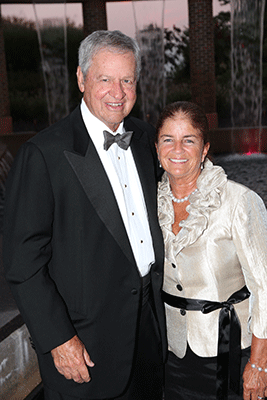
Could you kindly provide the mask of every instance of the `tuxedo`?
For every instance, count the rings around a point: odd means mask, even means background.
[[[125,388],[129,379],[135,351],[136,334],[140,316],[142,282],[116,200],[108,178],[84,124],[79,106],[69,116],[36,135],[21,147],[16,157],[6,184],[6,199],[4,223],[4,244],[3,248],[6,276],[37,351],[43,383],[56,391],[83,398],[109,398],[119,396]],[[166,353],[165,322],[160,292],[162,285],[163,263],[163,241],[157,218],[157,182],[159,175],[154,144],[154,128],[135,118],[127,117],[124,122],[125,129],[134,132],[131,142],[131,149],[139,176],[145,200],[155,256],[155,262],[151,268],[151,280],[154,308],[161,337],[162,355]],[[89,383],[79,384],[60,375],[55,368],[50,351],[70,339],[77,334],[96,365],[89,370],[92,379]]]

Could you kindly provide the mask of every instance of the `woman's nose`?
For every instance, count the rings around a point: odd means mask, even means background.
[[[178,141],[175,141],[174,144],[174,151],[178,152],[179,153],[183,151],[183,146],[182,142]]]

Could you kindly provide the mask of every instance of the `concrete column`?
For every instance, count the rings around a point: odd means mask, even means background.
[[[85,37],[91,33],[97,30],[107,30],[106,4],[105,0],[84,0],[82,4],[83,6],[83,13],[84,31],[84,35]]]
[[[213,129],[217,127],[216,99],[215,76],[214,36],[212,5],[212,0],[188,0],[189,16],[190,57],[191,90],[192,92],[192,101],[200,105],[206,113],[210,124],[210,128]]]
[[[0,134],[7,134],[12,132],[12,119],[10,115],[10,106],[9,101],[8,84],[7,78],[6,63],[4,45],[3,28],[2,24],[1,11],[1,3],[0,5]]]

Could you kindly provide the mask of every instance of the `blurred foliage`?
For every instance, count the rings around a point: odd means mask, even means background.
[[[9,90],[11,113],[13,120],[14,131],[31,130],[39,130],[48,125],[48,117],[43,77],[41,66],[41,58],[36,28],[35,23],[24,19],[14,17],[12,18],[3,19],[3,27]],[[84,38],[82,28],[77,28],[67,20],[67,43],[70,97],[70,109],[74,109],[81,97],[77,86],[76,77],[76,72],[78,61],[78,49],[80,41]],[[47,27],[42,30],[41,36],[43,48],[46,52],[50,52],[59,57],[64,57],[63,27]]]
[[[165,60],[172,66],[167,68],[167,103],[180,100],[191,100],[190,75],[190,52],[189,29],[187,28],[183,31],[175,26],[170,30],[165,28]],[[220,12],[214,19],[215,64],[217,108],[219,120],[230,119],[230,96],[231,74],[230,55],[231,39],[230,12]]]
[[[164,32],[165,48],[165,61],[167,65],[170,65],[167,72],[167,78],[171,78],[174,83],[179,83],[181,79],[188,81],[190,80],[190,73],[189,50],[189,29],[185,29],[183,32],[179,27],[173,26],[173,30],[165,28]]]
[[[43,78],[41,68],[41,60],[35,23],[17,18],[3,19],[3,23],[8,80],[12,115],[15,129],[19,131],[24,124],[27,129],[40,129],[47,124],[47,114]],[[179,100],[191,100],[190,73],[190,56],[189,29],[182,30],[175,26],[171,29],[165,29],[165,59],[166,71],[167,103]],[[231,34],[230,12],[220,12],[214,19],[215,63],[217,108],[220,126],[230,123],[231,62],[230,60]],[[71,110],[75,107],[81,98],[76,81],[76,73],[79,43],[83,38],[82,28],[77,28],[68,20],[67,26],[68,64],[69,74],[70,106]],[[43,45],[47,52],[52,51],[62,57],[64,47],[62,40],[62,28],[56,27],[47,27],[42,34]],[[267,6],[265,12],[264,38],[263,49],[263,92],[264,104],[266,104],[267,94]],[[139,94],[137,102],[133,110],[134,115],[138,116],[141,108]],[[267,124],[267,111],[263,109],[263,119]],[[222,5],[228,4],[231,0],[219,0]]]
[[[15,17],[13,18],[3,19],[3,27],[5,44],[6,62],[8,71],[19,71],[23,70],[32,71],[38,71],[40,64],[40,54],[38,44],[37,34],[34,23]]]
[[[174,25],[172,29],[165,29],[164,33],[165,47],[167,98],[166,100],[167,104],[174,101],[185,100],[191,100],[190,71],[190,52],[189,29],[182,30]],[[231,16],[230,11],[227,12],[221,12],[213,18],[214,24],[215,71],[216,83],[216,102],[219,122],[219,126],[231,126]],[[262,124],[267,126],[267,7],[265,7],[264,29],[263,36],[263,113]],[[250,32],[249,22],[248,20],[243,30],[248,43],[251,43],[253,36]],[[230,0],[219,0],[221,5],[230,4]],[[258,41],[258,36],[254,40]]]
[[[263,39],[263,64],[262,68],[263,78],[263,109],[262,124],[266,126],[267,124],[267,5],[265,5],[265,13]]]
[[[230,12],[221,12],[216,16],[214,18],[214,36],[215,58],[216,95],[216,102],[219,126],[230,126],[231,116],[231,54],[231,35]]]
[[[216,85],[216,98],[218,117],[220,126],[230,126],[231,116],[231,105],[230,103],[231,93],[231,17],[230,12],[221,12],[213,18],[214,22],[215,67]],[[174,26],[172,30],[165,29],[165,54],[166,62],[172,66],[167,68],[166,77],[167,75],[167,103],[179,100],[191,100],[190,87],[190,57],[189,28],[182,31],[178,28]],[[263,117],[262,124],[267,125],[267,7],[265,7],[265,18],[263,38]],[[231,0],[219,0],[222,5],[229,4]]]

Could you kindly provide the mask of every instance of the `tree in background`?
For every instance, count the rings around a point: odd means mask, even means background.
[[[262,120],[262,124],[266,126],[267,124],[267,6],[265,5],[264,27],[263,38],[263,62],[262,66],[263,70],[263,109]]]
[[[35,23],[23,19],[14,18],[3,20],[8,79],[12,118],[15,131],[32,130],[39,130],[48,124],[47,110],[44,92],[44,85],[41,67],[41,63]],[[165,29],[165,68],[167,92],[167,103],[179,100],[191,100],[191,95],[190,79],[189,32],[188,28],[182,30],[174,25],[172,29]],[[220,12],[214,19],[215,63],[217,106],[219,126],[230,126],[231,62],[230,58],[231,44],[231,31],[230,12]],[[83,32],[81,27],[78,28],[68,21],[67,31],[70,102],[70,111],[79,103],[80,95],[76,81],[77,56],[79,43],[83,38]],[[267,6],[265,12],[263,55],[263,104],[266,104],[267,92]],[[141,116],[140,93],[137,102],[133,110],[134,115]],[[263,106],[263,124],[267,124],[267,115],[266,110]],[[222,5],[229,4],[230,0],[219,0]]]
[[[231,126],[231,106],[230,102],[231,94],[231,58],[230,54],[231,50],[231,35],[230,12],[221,12],[216,16],[214,18],[214,33],[215,55],[215,65],[216,87],[216,102],[219,125],[222,126]]]
[[[166,28],[164,32],[165,36],[165,68],[167,87],[167,103],[180,100],[191,100],[190,75],[190,68],[189,45],[189,32],[188,28],[183,31],[174,25],[172,31]]]
[[[216,97],[219,126],[231,126],[231,106],[230,102],[231,90],[231,16],[229,11],[227,12],[221,11],[214,19],[215,64],[216,88]],[[190,84],[189,29],[182,30],[174,26],[172,30],[165,29],[165,51],[167,83],[167,103],[179,100],[191,100]],[[263,125],[267,125],[267,7],[265,7],[264,35],[263,36],[263,116],[262,121]],[[222,6],[230,3],[230,0],[219,0]]]
[[[187,28],[183,31],[174,25],[173,30],[165,29],[165,54],[167,82],[167,103],[180,100],[191,100],[190,74],[190,55],[189,29]],[[230,124],[230,101],[231,79],[230,51],[231,43],[230,12],[220,12],[214,19],[215,62],[216,87],[217,95],[217,104],[219,123],[224,124],[226,120]]]
[[[14,131],[40,130],[48,125],[48,117],[43,76],[41,68],[41,60],[35,23],[24,19],[14,18],[3,19],[3,26],[8,79],[9,92],[12,118]],[[78,28],[68,21],[67,23],[69,84],[70,98],[70,109],[72,110],[80,99],[80,95],[76,81],[76,74],[78,49],[80,41],[84,38],[82,28]],[[55,28],[51,27],[46,29],[46,35],[47,43],[43,40],[43,46],[48,46],[51,34],[55,34]],[[58,49],[59,52],[64,50]]]
[[[45,102],[43,94],[43,85],[42,76],[40,73],[40,55],[36,30],[34,24],[28,21],[16,18],[10,19],[3,19],[3,26],[5,45],[5,50],[7,69],[11,113],[13,120],[13,126],[16,127],[17,121],[31,121],[31,129],[34,128],[35,120],[46,121],[46,111]],[[21,130],[27,130],[27,126],[22,124]]]

